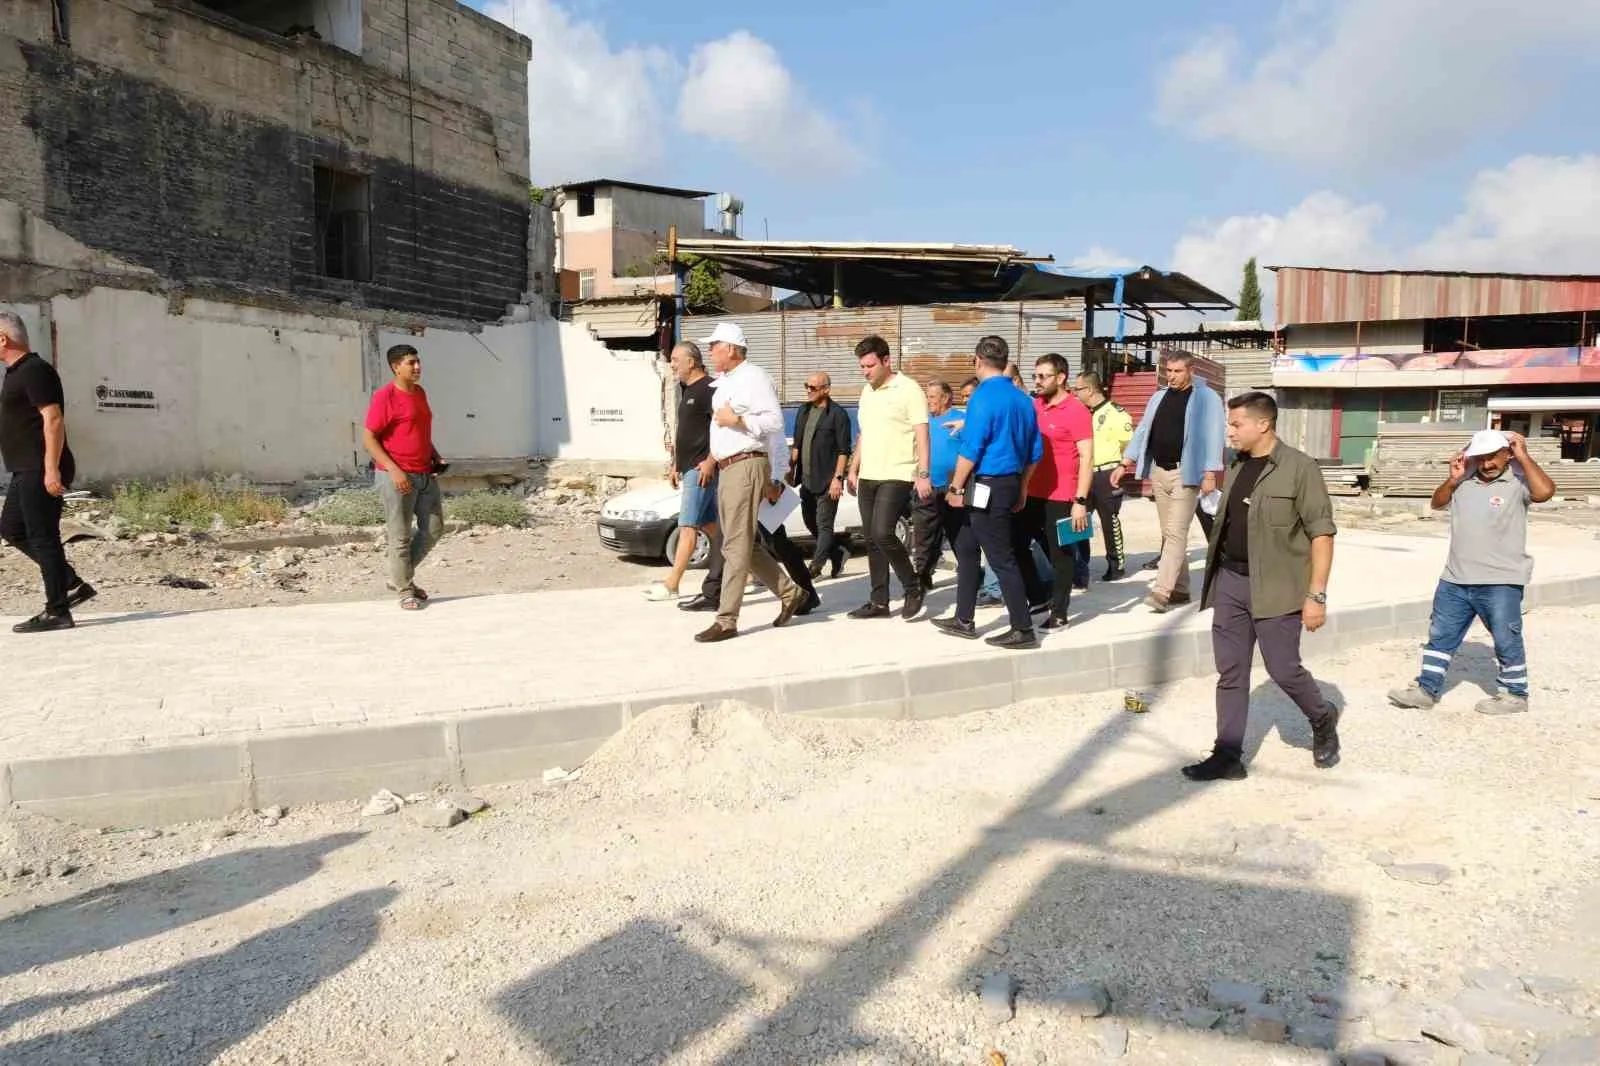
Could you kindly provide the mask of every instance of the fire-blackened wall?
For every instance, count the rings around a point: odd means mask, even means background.
[[[318,40],[291,39],[248,27],[186,0],[68,0],[66,26],[53,18],[48,0],[15,0],[0,13],[0,200],[9,201],[17,233],[0,243],[0,258],[12,261],[0,298],[43,298],[110,273],[119,280],[252,302],[325,305],[467,320],[496,320],[529,288],[527,172],[526,39],[460,5],[429,0],[365,0],[365,58]],[[329,269],[316,204],[318,167],[353,181],[366,216],[365,262],[359,271]],[[92,255],[61,262],[35,239],[42,229],[66,236]],[[432,56],[468,53],[461,63],[444,67]]]

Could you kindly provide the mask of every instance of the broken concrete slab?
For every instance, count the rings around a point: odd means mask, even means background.
[[[1562,1011],[1508,995],[1476,989],[1467,989],[1457,996],[1453,1004],[1467,1020],[1478,1026],[1525,1032],[1544,1038],[1554,1038],[1572,1035],[1581,1024],[1578,1019]]]

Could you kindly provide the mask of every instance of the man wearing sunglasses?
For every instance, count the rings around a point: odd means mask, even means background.
[[[844,409],[831,400],[831,380],[827,374],[819,372],[811,375],[806,384],[807,403],[797,414],[790,454],[789,481],[800,489],[802,520],[816,542],[808,573],[813,579],[820,576],[824,565],[831,562],[831,577],[838,577],[847,552],[834,531],[838,503],[843,494],[852,445],[850,420]]]

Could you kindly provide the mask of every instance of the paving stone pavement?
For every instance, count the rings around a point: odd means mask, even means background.
[[[75,632],[22,637],[0,630],[6,682],[0,701],[0,760],[145,748],[263,732],[393,722],[478,710],[682,695],[879,669],[1018,656],[941,635],[925,622],[847,620],[843,614],[867,598],[863,575],[822,583],[823,610],[780,631],[770,626],[777,605],[764,590],[747,598],[738,640],[708,647],[691,639],[711,618],[644,601],[637,588],[593,589],[453,599],[445,588],[423,613],[401,613],[390,600],[159,615],[83,615]],[[1340,535],[1330,599],[1335,610],[1428,598],[1441,568],[1445,541],[1351,530]],[[1074,595],[1071,629],[1045,638],[1043,649],[1082,648],[1154,631],[1204,633],[1209,618],[1192,607],[1159,617],[1140,605],[1150,575],[1139,574]],[[1556,530],[1536,550],[1536,582],[1600,573],[1600,552],[1564,550]],[[945,573],[923,617],[948,613],[954,598],[953,575]],[[1002,610],[979,611],[979,626],[1004,627]],[[1199,593],[1199,543],[1194,544],[1194,592]]]

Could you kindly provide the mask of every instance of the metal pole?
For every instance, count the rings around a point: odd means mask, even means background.
[[[842,261],[836,261],[833,265],[833,283],[832,308],[843,308],[842,281]]]
[[[678,233],[676,225],[670,225],[668,232],[667,255],[674,279],[673,322],[673,340],[675,344],[682,339],[682,321],[686,313],[685,292],[685,273],[678,259],[677,250]]]

